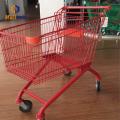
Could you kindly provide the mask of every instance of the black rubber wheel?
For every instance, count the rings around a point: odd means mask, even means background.
[[[42,120],[45,120],[45,113],[43,113],[43,116]]]
[[[117,32],[117,36],[120,36],[120,32]]]
[[[32,102],[28,100],[23,100],[19,106],[19,110],[23,112],[30,112],[32,108]]]
[[[65,76],[69,76],[73,73],[69,70],[65,69],[63,72]]]
[[[43,113],[43,115],[41,119],[39,118],[36,120],[45,120],[45,113]]]
[[[97,80],[96,83],[96,90],[98,93],[101,89],[101,84],[99,80]]]

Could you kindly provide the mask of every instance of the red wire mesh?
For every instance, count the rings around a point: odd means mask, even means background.
[[[87,15],[87,20],[85,20],[86,15],[82,11],[73,16],[69,16],[67,15],[69,11],[68,11],[64,9],[62,11],[58,12],[53,16],[46,18],[38,20],[15,26],[1,30],[0,35],[1,33],[1,41],[0,39],[1,46],[3,53],[4,58],[6,67],[8,71],[17,75],[25,79],[26,80],[31,80],[36,74],[39,70],[39,69],[43,67],[47,60],[48,65],[42,70],[40,74],[37,74],[36,78],[34,81],[35,84],[39,84],[58,76],[62,74],[64,69],[66,68],[73,69],[82,65],[92,62],[95,52],[95,50],[101,25],[101,20],[100,16],[97,11],[95,16],[93,18],[89,18]]]

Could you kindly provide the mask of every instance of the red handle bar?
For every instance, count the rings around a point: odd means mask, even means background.
[[[66,6],[62,8],[65,9],[101,9],[110,10],[111,8],[111,6]]]

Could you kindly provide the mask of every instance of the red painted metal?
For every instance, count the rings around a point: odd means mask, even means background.
[[[46,100],[45,100],[42,98],[41,98],[31,91],[29,90],[25,90],[24,92],[30,96],[38,101],[44,105],[47,103]]]
[[[54,96],[50,98],[46,104],[41,108],[37,115],[37,120],[42,120],[42,115],[43,115],[45,111],[48,107],[50,105],[60,96],[62,95],[60,94],[62,94],[74,83],[81,77],[79,76],[82,76],[84,72],[86,72],[87,69],[85,69],[90,66],[88,66],[86,67],[82,68],[84,69],[79,70],[77,74],[72,78],[71,79],[68,83],[63,86]]]
[[[65,9],[100,9],[98,10],[103,9],[103,11],[107,11],[111,9],[111,6],[66,6],[62,8]]]
[[[107,6],[86,6],[74,7],[64,7],[56,12],[54,16],[38,20],[36,20],[19,25],[14,26],[0,30],[0,42],[5,62],[6,67],[8,71],[28,81],[28,82],[22,89],[18,95],[16,101],[19,105],[23,99],[23,95],[26,94],[39,101],[43,106],[39,111],[37,115],[37,120],[42,120],[45,110],[61,95],[75,82],[87,71],[89,71],[95,75],[97,80],[101,79],[100,75],[93,69],[91,67],[92,62],[95,54],[95,50],[100,32],[99,32],[102,25],[101,17],[104,17],[106,11],[111,8]],[[69,72],[75,69],[79,69],[78,70],[77,74],[67,83],[54,95],[47,101],[39,97],[34,93],[28,89],[32,84],[36,85],[41,84],[61,75],[66,68]],[[86,12],[84,12],[84,9],[94,9],[89,13],[94,15],[92,17],[86,16]],[[71,9],[79,9],[81,12],[76,12],[68,11]],[[98,9],[97,12],[93,10]]]
[[[94,73],[92,74],[96,76],[96,80],[101,80],[101,77],[97,71],[90,67],[89,67],[88,71],[90,71],[92,73]]]

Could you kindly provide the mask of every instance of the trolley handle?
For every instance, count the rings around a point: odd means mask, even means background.
[[[103,9],[107,11],[111,9],[111,6],[66,6],[62,8],[65,9]]]
[[[104,16],[105,13],[111,9],[111,6],[65,6],[63,7],[53,14],[56,15],[58,15],[56,17],[59,15],[60,15],[65,12],[67,11],[65,10],[69,10],[74,9],[72,10],[76,9],[80,10],[81,8],[81,10],[88,9],[95,9],[93,10],[97,9],[95,10],[100,10],[100,9],[104,11],[99,12],[99,13],[101,17]],[[77,11],[76,13],[78,13]],[[70,12],[69,11],[69,13],[70,13]],[[73,13],[73,12],[72,11],[72,13]],[[75,13],[75,12],[74,11],[74,13]]]

